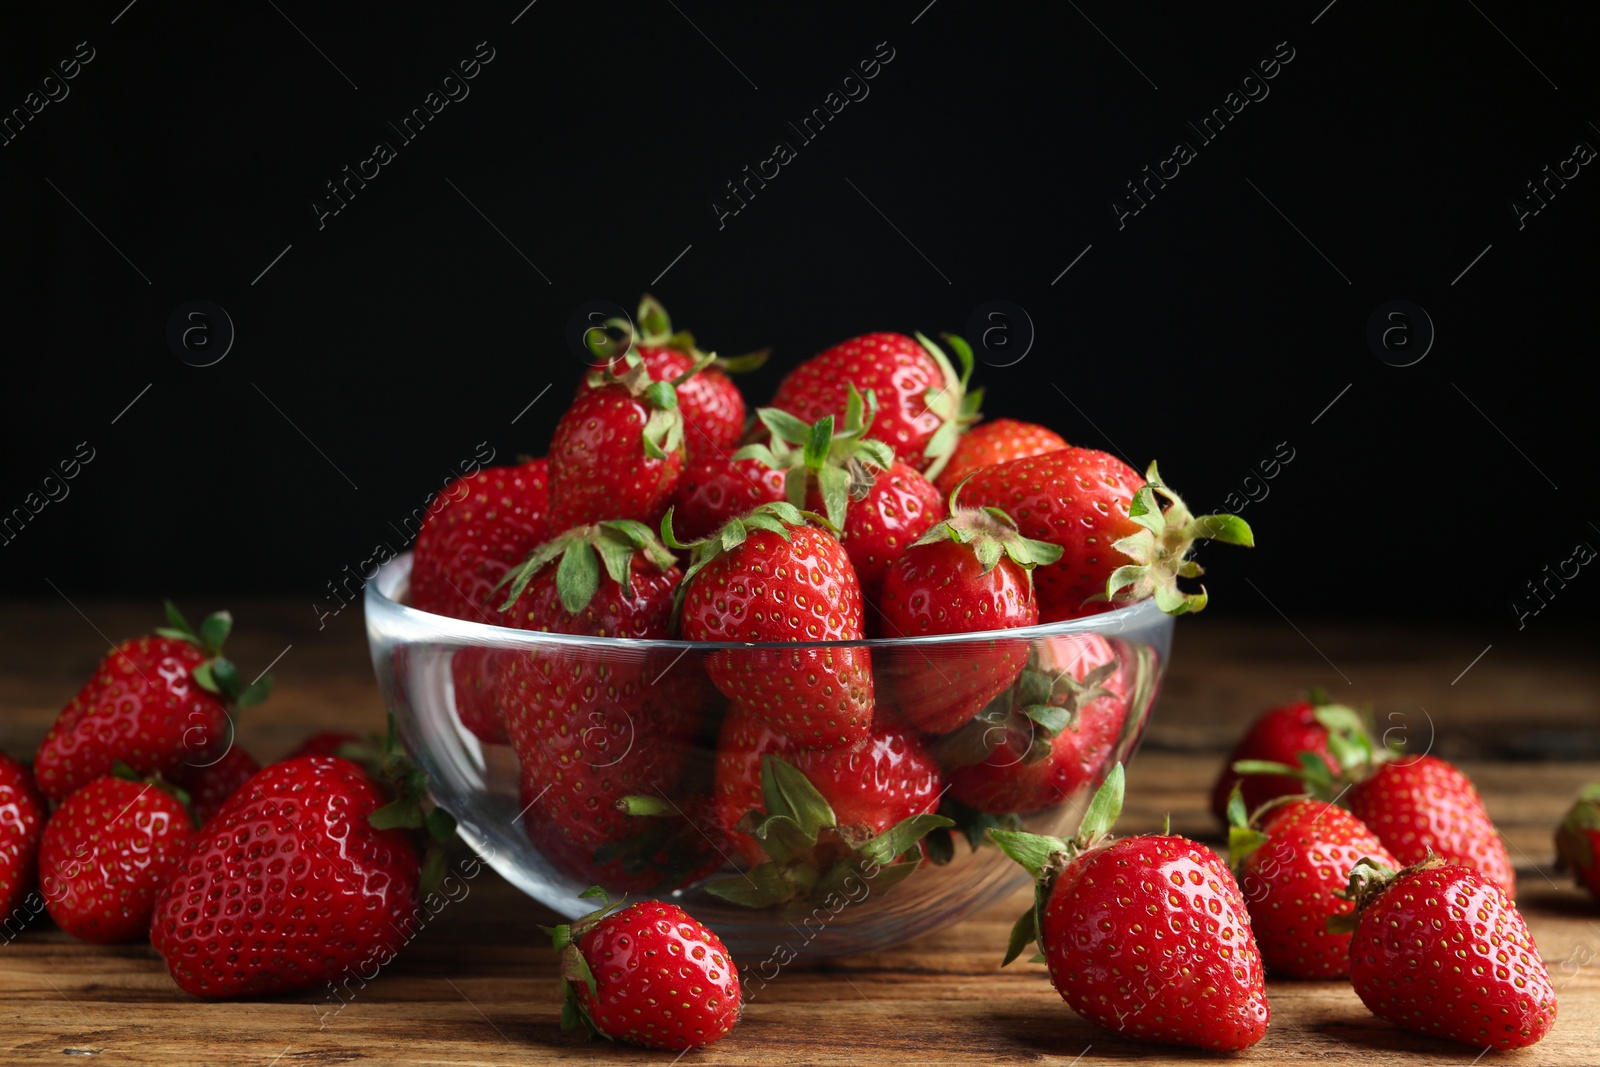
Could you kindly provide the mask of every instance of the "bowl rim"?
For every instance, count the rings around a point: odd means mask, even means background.
[[[859,648],[885,650],[967,644],[1001,638],[1028,641],[1044,638],[1091,634],[1109,635],[1173,625],[1175,617],[1161,612],[1151,596],[1120,608],[1079,618],[1010,629],[887,638],[793,642],[722,642],[594,636],[526,630],[428,613],[394,598],[390,592],[409,579],[413,552],[405,551],[380,566],[365,582],[364,607],[372,634],[372,612],[395,613],[415,627],[428,629],[430,639],[461,645],[535,649],[555,644],[622,650],[670,650],[793,649],[797,647],[812,649]]]

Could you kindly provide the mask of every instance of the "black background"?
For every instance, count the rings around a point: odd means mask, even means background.
[[[84,40],[96,56],[0,153],[5,224],[3,510],[18,507],[85,440],[96,458],[0,551],[5,592],[46,597],[284,594],[312,601],[366,558],[485,440],[501,459],[540,453],[581,366],[562,336],[574,308],[598,298],[631,307],[647,288],[718,351],[776,350],[746,392],[759,403],[787,368],[831,343],[873,329],[967,332],[974,309],[995,298],[1026,308],[1038,336],[1015,366],[979,368],[989,412],[1036,420],[1143,467],[1151,457],[1197,510],[1218,508],[1285,441],[1295,456],[1243,512],[1259,535],[1256,551],[1206,550],[1214,613],[1452,621],[1491,636],[1518,630],[1511,599],[1581,542],[1600,547],[1593,484],[1594,239],[1600,175],[1590,164],[1520,229],[1512,201],[1582,141],[1598,146],[1593,12],[1579,4],[1307,2],[1216,5],[892,3],[883,5],[535,2],[319,7],[292,0],[221,6],[119,0],[5,12],[0,108],[12,109]],[[165,342],[167,316],[191,298],[222,305],[238,331],[227,358],[205,369],[184,364]],[[1421,363],[1389,366],[1366,343],[1368,316],[1394,298],[1425,307],[1438,336]],[[415,108],[482,41],[495,57],[410,145],[385,125]],[[1282,42],[1295,56],[1210,145],[1189,130]],[[895,56],[811,144],[790,129],[883,43]],[[1121,230],[1111,201],[1184,138],[1199,155]],[[320,230],[310,203],[384,139],[398,156]],[[721,229],[712,202],[781,140],[798,156]],[[1600,581],[1585,569],[1528,628],[1580,623]]]

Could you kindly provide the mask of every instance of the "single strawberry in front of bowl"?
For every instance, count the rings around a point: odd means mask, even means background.
[[[251,684],[244,684],[236,667],[222,655],[222,646],[231,631],[232,619],[226,611],[208,616],[196,632],[169,600],[167,604],[168,625],[145,637],[123,642],[102,660],[95,673],[57,718],[40,745],[32,768],[41,793],[55,802],[92,781],[110,774],[119,760],[139,775],[174,776],[186,766],[202,765],[222,751],[232,737],[231,709],[255,705],[270,693],[271,677],[264,674]]]
[[[0,924],[21,917],[20,909],[26,899],[33,893],[37,880],[39,846],[48,813],[45,800],[39,793],[28,766],[0,752]],[[39,907],[34,904],[34,915]]]
[[[963,508],[953,496],[950,518],[939,522],[897,556],[888,567],[876,601],[885,634],[893,638],[1002,630],[1034,625],[1039,620],[1031,576],[1034,567],[1052,562],[1061,555],[1058,546],[1021,537],[1010,517],[996,508]],[[879,678],[891,677],[895,708],[902,717],[923,731],[944,734],[963,726],[1016,681],[1028,658],[1028,642],[998,640],[924,650],[910,648],[879,656]]]
[[[1393,867],[1395,860],[1368,827],[1349,812],[1330,803],[1306,797],[1278,799],[1251,818],[1236,787],[1229,804],[1229,858],[1248,906],[1258,945],[1269,971],[1290,977],[1308,979],[1336,979],[1350,974],[1350,932],[1329,929],[1329,919],[1351,914],[1354,905],[1340,894],[1347,888],[1349,871],[1364,857]]]
[[[173,787],[160,779],[139,780],[122,766],[118,775],[101,778],[68,795],[46,825],[40,849],[40,885],[51,918],[67,934],[92,943],[109,944],[141,940],[147,937],[156,900],[194,839],[196,828],[192,815]]]
[[[1355,901],[1355,916],[1345,917],[1340,927],[1354,932],[1350,943],[1351,979],[1356,993],[1374,1014],[1406,1029],[1484,1049],[1507,1050],[1529,1046],[1543,1039],[1555,1022],[1558,1004],[1549,974],[1525,922],[1506,892],[1474,868],[1434,858],[1398,871],[1367,859],[1350,871],[1347,894]]]
[[[1276,797],[1295,795],[1306,791],[1306,784],[1297,776],[1262,774],[1241,775],[1234,767],[1240,761],[1267,761],[1298,767],[1302,753],[1309,753],[1322,761],[1333,774],[1339,771],[1341,765],[1330,749],[1330,721],[1335,729],[1346,729],[1354,712],[1340,705],[1332,705],[1324,693],[1314,689],[1309,699],[1293,701],[1262,713],[1250,726],[1224,760],[1211,792],[1211,811],[1224,826],[1229,822],[1228,800],[1236,784],[1242,784],[1245,809],[1252,812]]]
[[[1204,845],[1170,834],[1113,838],[1108,835],[1123,803],[1123,768],[1117,763],[1086,810],[1076,836],[1070,841],[1019,832],[989,830],[992,839],[1036,879],[1035,905],[1013,927],[1005,962],[1010,962],[1035,940],[1047,963],[1052,984],[1075,1012],[1103,1028],[1131,1040],[1235,1051],[1254,1045],[1265,1035],[1269,1019],[1262,964],[1245,902],[1228,866]]]
[[[938,477],[936,484],[942,493],[948,494],[970,474],[979,469],[1067,448],[1070,444],[1053,430],[1040,425],[1007,418],[1000,418],[973,426],[963,434],[948,464]]]
[[[561,1024],[564,1031],[584,1026],[595,1036],[668,1051],[702,1047],[724,1037],[739,1020],[742,1007],[739,973],[721,938],[675,905],[649,899],[611,914],[616,905],[598,885],[580,895],[601,902],[597,910],[570,923],[546,929],[559,956],[563,1002]]]
[[[1600,782],[1594,782],[1584,788],[1557,828],[1555,839],[1559,864],[1573,874],[1578,884],[1586,887],[1596,899],[1600,901]]]
[[[1064,552],[1059,560],[1034,572],[1041,622],[1052,622],[1104,611],[1152,596],[1162,611],[1175,615],[1202,610],[1208,600],[1204,589],[1192,594],[1180,589],[1177,579],[1199,577],[1202,568],[1187,557],[1195,539],[1212,539],[1245,546],[1253,545],[1253,533],[1243,520],[1231,515],[1192,516],[1182,500],[1163,483],[1153,462],[1144,478],[1116,457],[1093,449],[1073,447],[979,469],[966,481],[962,496],[967,504],[999,507],[1013,517],[1024,536],[1058,545]]]
[[[804,514],[786,502],[765,504],[689,547],[671,536],[671,512],[663,522],[664,540],[675,547],[693,549],[693,558],[678,594],[678,629],[690,641],[793,644],[793,649],[721,649],[707,657],[706,672],[721,693],[765,718],[805,747],[850,747],[871,734],[874,700],[870,653],[866,647],[830,644],[863,639],[863,603],[859,583],[843,546],[830,531],[808,523]]]

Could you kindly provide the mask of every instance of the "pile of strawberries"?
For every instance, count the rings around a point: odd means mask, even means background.
[[[1088,615],[1149,598],[1173,614],[1202,609],[1206,592],[1178,588],[1201,569],[1185,556],[1197,537],[1250,545],[1249,526],[1229,515],[1192,516],[1152,465],[1143,477],[1111,454],[1071,445],[1049,428],[1008,419],[981,422],[967,343],[878,332],[844,342],[794,367],[767,406],[750,415],[731,374],[760,362],[765,353],[725,361],[701,351],[648,295],[619,336],[592,330],[595,364],[554,429],[547,457],[476,473],[447,488],[418,534],[408,598],[420,610],[543,633],[715,643],[704,654],[553,643],[535,654],[469,647],[454,654],[455,706],[462,726],[484,743],[510,745],[519,768],[523,824],[545,860],[574,881],[626,892],[681,887],[738,858],[756,874],[711,882],[708,891],[754,908],[815,899],[869,869],[879,889],[950,855],[953,824],[980,843],[983,829],[1073,799],[1103,774],[1130,730],[1130,696],[1145,649],[1092,633],[1039,642],[986,636],[932,647],[843,641],[1005,631]]]

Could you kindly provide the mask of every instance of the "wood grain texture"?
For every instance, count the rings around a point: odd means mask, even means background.
[[[1589,657],[1532,642],[1492,650],[1454,687],[1449,683],[1483,646],[1470,639],[1326,627],[1307,630],[1321,654],[1290,627],[1234,627],[1198,620],[1182,625],[1172,670],[1141,755],[1130,766],[1125,832],[1155,830],[1170,812],[1174,831],[1216,841],[1204,795],[1223,749],[1250,715],[1309,682],[1346,688],[1390,710],[1425,707],[1436,731],[1435,749],[1464,761],[1512,846],[1523,888],[1520,902],[1558,987],[1561,1014],[1553,1034],[1519,1061],[1562,1067],[1600,1063],[1600,907],[1550,873],[1550,829],[1582,782],[1600,778],[1597,667]],[[672,1063],[671,1056],[583,1041],[558,1029],[554,962],[537,927],[553,917],[485,869],[372,982],[261,1001],[217,1004],[196,1002],[177,989],[147,945],[105,949],[75,943],[43,922],[0,946],[0,1064],[373,1064]],[[1214,1056],[1121,1041],[1076,1017],[1049,986],[1041,965],[998,966],[1009,924],[1027,903],[1021,896],[976,918],[893,950],[824,963],[799,958],[752,1000],[739,1027],[717,1046],[685,1055],[684,1064],[967,1064],[1201,1060]],[[275,758],[313,729],[377,727],[383,712],[370,677],[358,607],[351,607],[318,632],[311,607],[280,603],[237,605],[240,630],[232,651],[248,678],[291,644],[275,668],[279,693],[240,725],[240,742],[262,758]],[[0,606],[0,749],[30,753],[57,710],[106,649],[106,642],[146,629],[155,609],[79,602],[83,615],[65,604]],[[1346,984],[1270,982],[1273,1023],[1265,1042],[1237,1058],[1275,1066],[1363,1057],[1368,1064],[1470,1064],[1477,1051],[1411,1035],[1371,1017]],[[1589,761],[1507,762],[1548,751],[1517,737],[1530,728],[1567,741],[1554,747]]]

